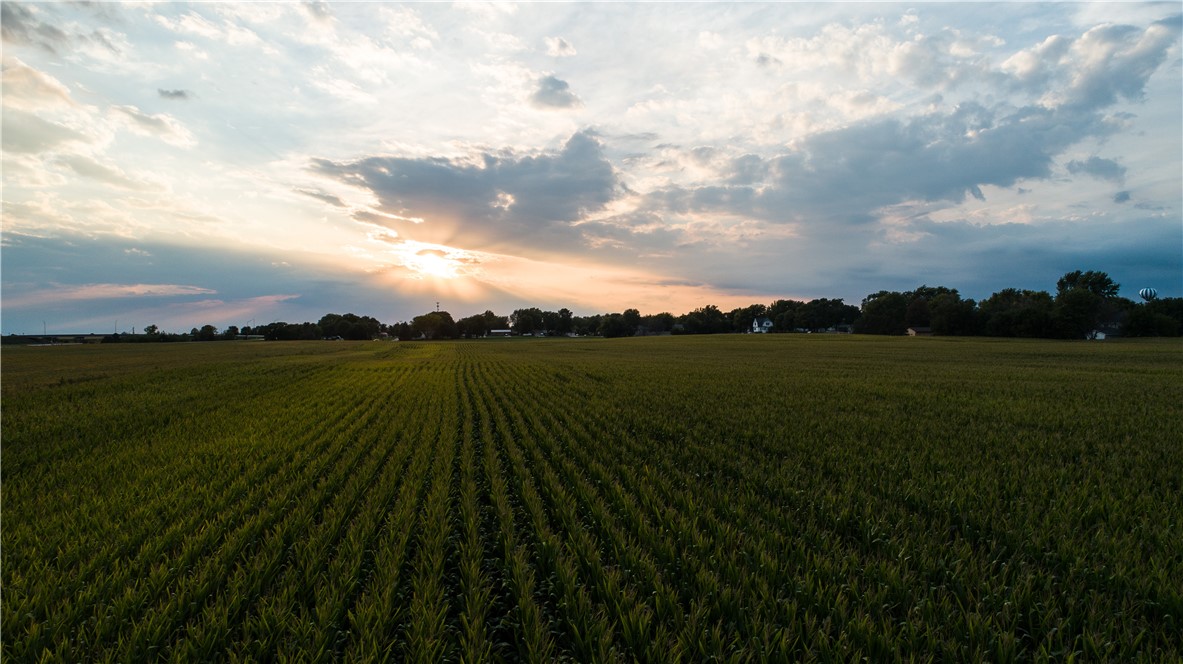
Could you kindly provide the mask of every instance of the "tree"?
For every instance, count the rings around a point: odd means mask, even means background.
[[[217,336],[217,327],[208,324],[203,326],[197,331],[196,338],[201,341],[213,341]]]
[[[909,297],[903,293],[883,290],[867,296],[862,302],[861,311],[861,316],[855,324],[855,331],[863,334],[901,335],[906,332],[905,319],[909,303]]]
[[[231,325],[222,333],[222,338],[228,340],[232,340],[236,339],[239,333],[239,327]]]
[[[604,316],[598,314],[589,316],[577,316],[572,318],[572,331],[578,335],[583,336],[590,336],[598,334],[601,323]]]
[[[515,310],[510,316],[511,329],[515,332],[522,335],[531,335],[538,331],[543,330],[543,312],[535,307]]]
[[[794,322],[790,327],[797,329],[804,329],[814,331],[826,330],[841,325],[853,323],[859,317],[859,309],[851,305],[845,305],[842,299],[833,299],[819,298],[803,304],[799,303],[795,311]]]
[[[681,320],[686,334],[711,334],[727,332],[731,330],[731,322],[723,312],[714,305],[707,305],[701,308],[696,309],[682,316]]]
[[[572,332],[573,326],[573,314],[568,308],[562,308],[557,312],[558,316],[558,323],[554,330],[558,334],[564,336]]]
[[[1138,306],[1129,311],[1121,329],[1121,335],[1132,337],[1169,337],[1180,336],[1180,322],[1165,313],[1159,313],[1147,303],[1146,305]]]
[[[458,328],[448,311],[434,311],[414,318],[411,323],[412,330],[426,339],[458,338],[459,334]]]
[[[509,323],[506,317],[496,315],[492,310],[486,310],[481,316],[484,321],[485,329],[488,330],[509,329],[510,327]]]
[[[354,340],[367,340],[377,338],[382,327],[378,320],[368,316],[360,316],[350,313],[342,315],[329,313],[322,317],[318,323],[325,337],[338,337]]]
[[[144,333],[148,335],[155,335],[159,333],[159,329],[157,325],[151,324],[144,329]]]
[[[803,302],[794,300],[785,300],[781,299],[773,302],[766,310],[765,315],[773,321],[773,330],[779,332],[789,332],[794,330],[798,327],[796,317],[797,313],[804,304]]]
[[[627,336],[633,336],[641,325],[642,319],[640,312],[636,308],[626,309],[621,315],[624,323],[629,329]]]
[[[914,328],[917,327],[929,327],[931,324],[931,313],[927,298],[921,297],[915,297],[908,305],[905,314],[904,320],[906,327]]]
[[[660,334],[670,332],[677,320],[670,312],[663,312],[662,313],[647,315],[642,317],[642,324],[646,334]]]
[[[1059,292],[1054,300],[1053,317],[1057,336],[1080,339],[1089,338],[1098,325],[1101,305],[1103,300],[1102,296],[1090,289],[1079,287],[1074,287]]]
[[[1083,289],[1103,298],[1116,297],[1120,285],[1116,283],[1104,272],[1094,271],[1083,272],[1078,270],[1064,274],[1057,282],[1057,296],[1072,289]]]
[[[733,331],[742,332],[747,332],[751,331],[753,327],[753,323],[756,319],[765,315],[767,310],[767,306],[762,304],[752,304],[745,307],[734,309],[727,314],[731,321]]]
[[[603,317],[600,325],[599,334],[605,338],[609,338],[633,336],[636,328],[630,325],[627,319],[623,314],[618,313],[614,313]]]
[[[978,317],[975,303],[973,299],[962,300],[957,291],[937,295],[929,304],[930,316],[930,324],[933,334],[965,336],[973,335],[978,333]]]
[[[1054,302],[1050,294],[1045,291],[1022,290],[1009,288],[994,294],[979,304],[979,317],[986,335],[1008,337],[1054,337],[1053,312]]]
[[[485,316],[478,314],[459,319],[456,323],[459,334],[466,338],[477,338],[485,336],[488,330],[485,323]]]

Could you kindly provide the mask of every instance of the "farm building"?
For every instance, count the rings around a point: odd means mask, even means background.
[[[753,320],[751,332],[756,333],[767,333],[772,331],[773,323],[768,317],[758,317]]]

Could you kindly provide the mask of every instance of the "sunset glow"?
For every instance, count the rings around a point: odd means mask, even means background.
[[[3,103],[3,333],[157,324],[237,326],[250,319],[315,320],[329,311],[352,311],[390,321],[408,320],[439,303],[457,316],[534,306],[593,314],[637,308],[645,313],[823,297],[858,301],[874,291],[941,284],[978,299],[1003,288],[1046,289],[1070,269],[1105,270],[1129,297],[1149,285],[1166,297],[1183,296],[1183,63],[1178,3],[718,4],[74,3],[4,2]]]

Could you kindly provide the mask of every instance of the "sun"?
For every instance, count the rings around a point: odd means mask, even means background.
[[[459,263],[449,257],[432,252],[418,252],[408,263],[408,267],[421,275],[441,279],[451,279],[459,276]]]

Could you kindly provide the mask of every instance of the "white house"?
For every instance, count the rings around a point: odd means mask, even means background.
[[[772,331],[773,323],[768,317],[757,317],[753,322],[751,332],[754,333],[767,333]]]

